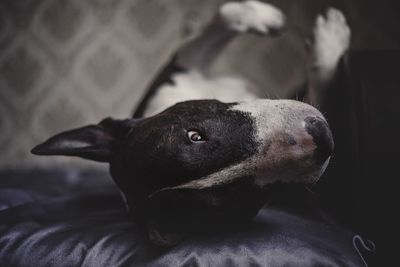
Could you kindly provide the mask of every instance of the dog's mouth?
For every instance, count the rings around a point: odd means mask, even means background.
[[[257,182],[258,177],[255,175],[249,175],[242,172],[243,175],[237,175],[233,177],[227,177],[225,172],[218,172],[198,180],[193,181],[176,186],[162,188],[152,193],[148,196],[148,216],[167,229],[174,229],[180,231],[192,231],[209,226],[215,227],[236,224],[240,224],[243,222],[248,222],[255,217],[261,208],[266,205],[277,204],[283,204],[296,205],[304,199],[308,199],[310,192],[307,185],[315,183],[323,173],[328,165],[330,159],[328,158],[321,166],[317,167],[314,176],[301,180],[294,179],[286,180],[275,180],[260,186]]]
[[[238,172],[236,176],[230,177],[222,177],[217,175],[227,175],[223,172],[218,172],[207,176],[197,180],[193,180],[183,184],[171,187],[165,187],[157,190],[149,194],[149,199],[156,199],[160,195],[180,194],[185,191],[184,195],[189,196],[185,193],[190,192],[200,195],[204,194],[208,196],[203,199],[213,199],[214,203],[215,204],[219,202],[218,198],[228,199],[230,194],[234,191],[238,194],[246,194],[251,195],[252,193],[263,194],[266,201],[268,201],[268,195],[277,188],[288,186],[302,187],[305,188],[306,186],[315,184],[320,178],[329,164],[331,157],[328,157],[323,164],[318,167],[315,167],[312,172],[307,172],[301,173],[294,171],[282,171],[274,176],[270,173],[257,174],[259,175],[242,173]],[[184,201],[185,197],[181,197],[181,200]],[[246,189],[241,191],[241,187]],[[231,197],[236,197],[234,193]]]
[[[224,187],[228,189],[231,184],[235,184],[246,179],[248,179],[247,183],[253,184],[254,188],[264,190],[268,189],[277,183],[280,184],[301,184],[306,185],[315,184],[320,178],[328,167],[331,158],[330,156],[320,165],[315,165],[306,171],[295,168],[280,168],[276,170],[268,170],[258,171],[253,169],[254,166],[247,166],[244,164],[239,164],[231,167],[211,174],[204,177],[171,187],[164,187],[153,192],[149,196],[150,199],[155,195],[161,192],[181,190],[205,190],[215,188],[220,188]]]

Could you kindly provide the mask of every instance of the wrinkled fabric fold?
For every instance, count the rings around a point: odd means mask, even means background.
[[[353,233],[327,222],[320,218],[307,216],[301,212],[278,206],[272,206],[261,210],[253,223],[234,228],[230,227],[187,239],[178,245],[168,249],[162,249],[150,244],[145,235],[133,221],[126,209],[118,191],[107,183],[79,190],[70,190],[66,187],[65,194],[59,195],[46,194],[45,188],[41,188],[40,192],[26,188],[8,183],[8,191],[11,186],[15,202],[1,198],[3,207],[7,207],[0,211],[0,266],[154,266],[365,266],[352,245]],[[60,178],[58,176],[48,188],[53,188]],[[41,177],[35,177],[39,184]],[[82,181],[86,178],[80,177]]]

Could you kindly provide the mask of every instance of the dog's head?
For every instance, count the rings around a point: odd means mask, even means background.
[[[194,224],[198,226],[210,220],[218,221],[225,217],[252,217],[266,200],[265,189],[275,182],[315,183],[326,167],[333,149],[333,139],[327,123],[319,111],[307,104],[290,100],[259,100],[241,103],[224,103],[214,100],[198,100],[179,103],[156,115],[148,118],[119,120],[106,119],[95,125],[91,125],[58,134],[32,150],[33,154],[77,156],[97,161],[110,162],[111,175],[126,197],[129,205],[138,219],[156,224],[156,229],[165,226],[163,231],[153,231],[153,239],[166,239],[159,232],[172,232],[188,225],[187,218]]]

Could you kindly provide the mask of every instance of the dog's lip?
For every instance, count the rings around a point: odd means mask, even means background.
[[[237,177],[225,182],[218,182],[213,184],[209,186],[205,186],[202,184],[202,180],[207,179],[207,176],[196,180],[192,180],[188,182],[174,186],[166,187],[161,188],[156,190],[148,195],[148,198],[152,198],[159,193],[171,190],[181,190],[179,189],[186,190],[184,189],[191,190],[201,190],[209,188],[214,188],[224,186],[230,186],[228,185],[240,179],[249,179],[249,176],[247,176]]]
[[[319,172],[316,178],[313,182],[316,183],[321,177],[325,172],[327,167],[328,167],[330,161],[332,156],[329,156],[322,164],[319,170]]]
[[[239,179],[253,177],[255,185],[256,183],[257,175],[252,175],[246,176],[237,177],[225,182],[216,182],[209,186],[205,186],[202,184],[203,180],[207,179],[207,176],[200,179],[194,180],[181,184],[175,186],[165,187],[156,190],[148,195],[149,198],[151,198],[157,194],[164,191],[173,190],[185,189],[200,190],[208,188],[221,186],[228,185],[233,182]],[[317,168],[313,175],[307,175],[310,179],[305,179],[301,181],[296,181],[296,179],[290,179],[286,181],[277,179],[273,181],[268,182],[260,186],[263,190],[267,190],[272,187],[278,184],[301,184],[305,185],[310,184],[315,184],[320,178],[325,171],[330,161],[331,157],[330,157],[318,168]]]
[[[182,190],[186,189],[191,190],[201,190],[210,187],[197,187],[195,181],[197,181],[198,180],[193,180],[186,183],[180,184],[175,186],[165,187],[158,189],[148,195],[148,198],[152,198],[159,193],[165,192],[171,190],[177,190],[182,189]],[[213,186],[219,186],[222,184],[216,184]],[[199,180],[201,180],[200,178]]]
[[[319,177],[320,176],[322,176],[322,175],[326,170],[327,166],[328,167],[331,157],[330,155],[322,165],[321,168]]]
[[[210,186],[205,186],[202,184],[203,180],[207,179],[207,176],[196,180],[192,180],[188,182],[174,186],[166,187],[161,188],[156,190],[148,195],[148,198],[152,198],[157,194],[161,192],[171,190],[188,189],[201,190],[206,188],[215,187],[226,185],[228,185],[233,182],[246,177],[249,179],[249,177],[253,177],[255,184],[257,175],[251,175],[247,176],[236,177],[225,182],[220,181],[220,182],[215,183]],[[309,184],[315,184],[320,178],[327,168],[328,167],[331,157],[330,155],[325,161],[314,173],[314,175],[309,175],[309,180],[298,181],[290,179],[289,181],[276,180],[266,183],[261,186],[263,189],[268,189],[275,186],[277,184],[304,184],[302,185]]]

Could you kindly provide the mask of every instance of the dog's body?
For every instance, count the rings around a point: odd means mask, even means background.
[[[208,29],[208,33],[189,44],[187,50],[193,52],[193,47],[203,47],[195,53],[188,56],[194,67],[191,71],[186,72],[172,65],[167,68],[170,75],[161,74],[163,79],[170,79],[171,84],[163,84],[164,80],[155,81],[154,90],[145,99],[144,104],[135,115],[136,119],[118,120],[106,119],[96,125],[91,125],[59,134],[33,149],[33,153],[43,155],[60,155],[77,156],[110,164],[110,170],[113,178],[125,196],[129,207],[138,222],[149,231],[150,238],[158,244],[169,245],[176,243],[182,236],[207,225],[217,225],[229,221],[245,221],[253,217],[268,198],[271,184],[292,182],[309,184],[316,182],[327,166],[333,147],[332,135],[322,114],[310,105],[292,100],[259,100],[246,89],[246,83],[239,79],[207,77],[207,70],[213,58],[237,33],[250,30],[265,34],[278,31],[284,26],[284,15],[274,7],[254,1],[249,1],[242,3],[227,3],[220,10],[220,14]],[[313,65],[310,69],[314,76],[310,88],[316,93],[309,93],[311,98],[318,98],[317,88],[328,82],[345,47],[343,41],[332,58],[326,58],[319,47],[325,38],[323,33],[315,37]],[[315,32],[326,32],[328,28],[344,34],[348,29],[341,14],[335,10],[330,10],[327,20],[319,17]],[[212,99],[216,97],[229,103],[212,100],[192,100],[197,99]],[[211,42],[215,46],[205,45]]]
[[[233,102],[254,100],[260,98],[255,92],[264,92],[264,88],[255,90],[252,84],[242,78],[226,76],[220,77],[211,76],[209,70],[214,61],[223,50],[234,38],[243,33],[255,33],[261,36],[272,38],[284,31],[286,17],[280,10],[268,4],[255,1],[245,1],[243,2],[230,2],[221,6],[218,13],[213,20],[198,37],[185,44],[177,51],[176,55],[166,68],[169,73],[162,73],[161,80],[156,79],[134,117],[149,116],[156,114],[174,104],[183,101],[199,99],[217,99],[224,102]],[[329,84],[333,77],[340,59],[348,48],[350,40],[350,30],[342,13],[336,9],[330,8],[327,13],[326,17],[319,15],[316,20],[313,32],[314,34],[312,40],[307,40],[309,58],[307,63],[308,81],[305,98],[307,102],[317,106],[323,97],[325,89]],[[267,83],[264,87],[269,88]]]

